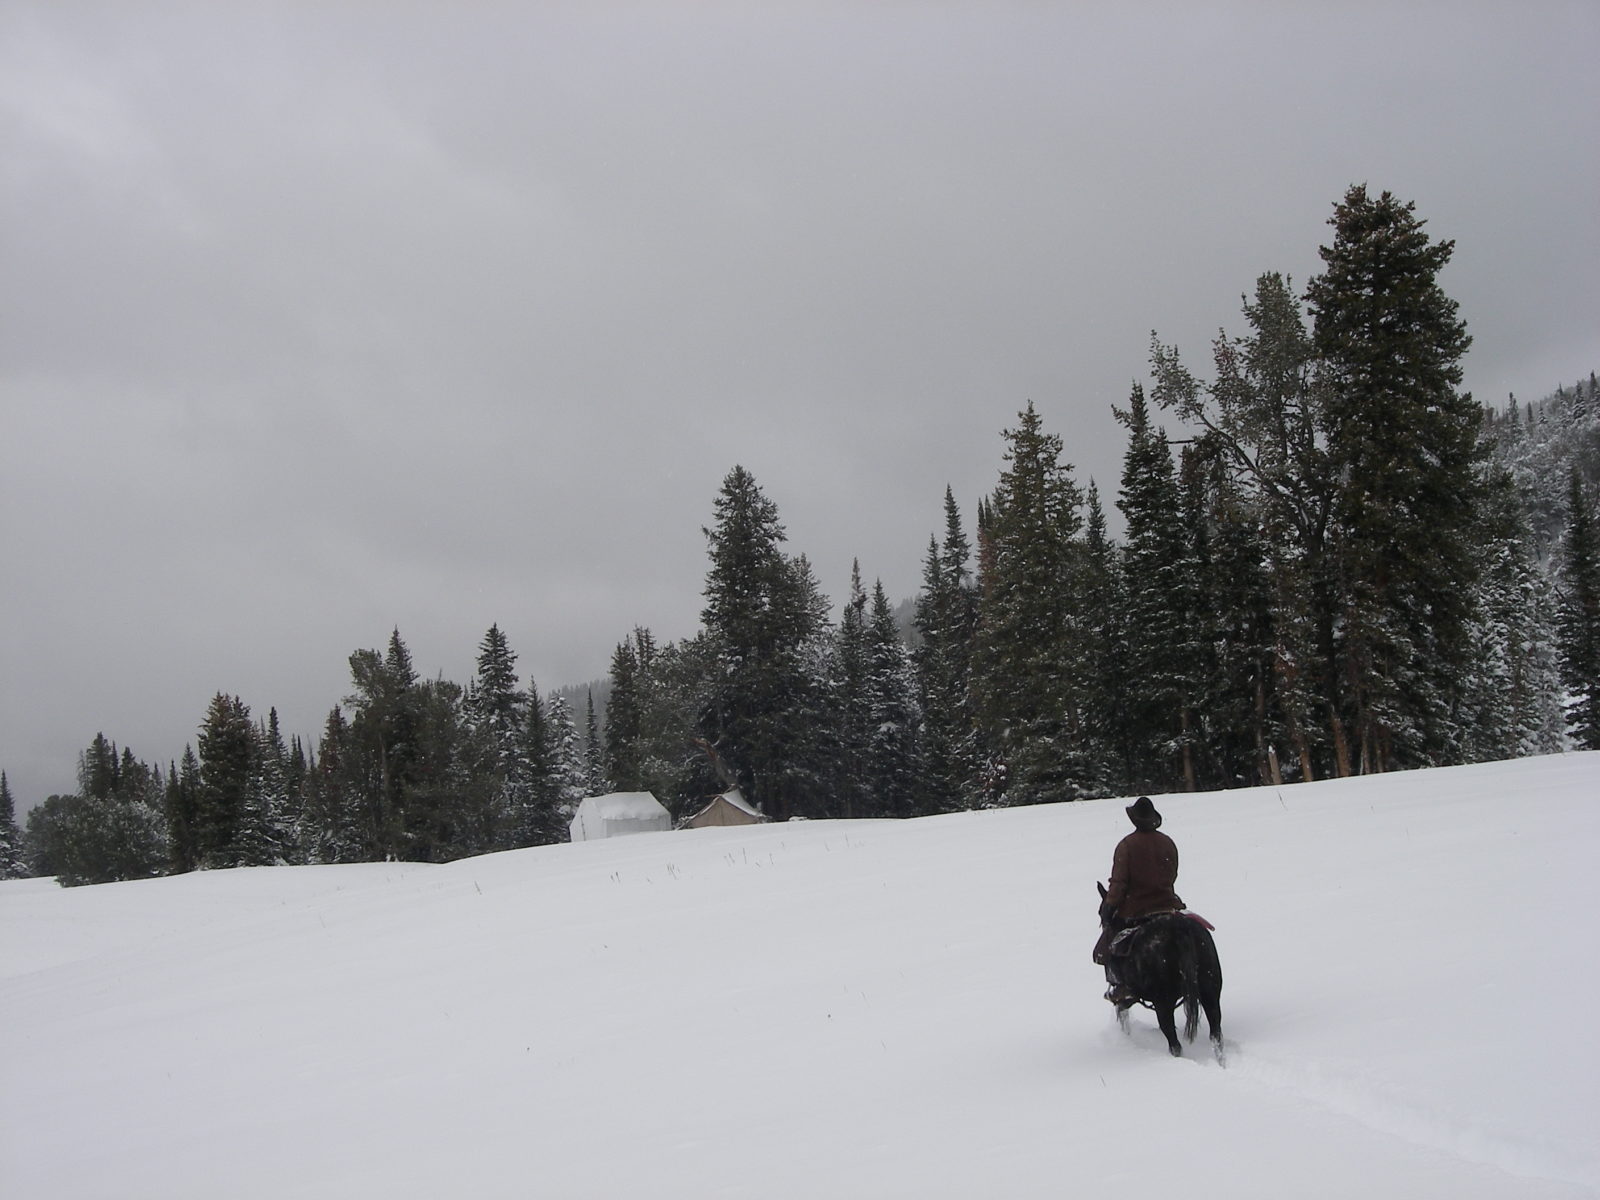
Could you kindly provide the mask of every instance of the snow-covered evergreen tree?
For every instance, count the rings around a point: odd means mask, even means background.
[[[595,706],[593,688],[587,689],[586,704],[584,754],[584,769],[587,795],[603,795],[613,790],[606,771],[604,750]]]
[[[1436,280],[1453,255],[1454,242],[1430,240],[1412,205],[1357,185],[1334,208],[1334,242],[1320,251],[1326,267],[1306,291],[1331,475],[1336,484],[1330,538],[1342,587],[1336,644],[1345,714],[1354,732],[1354,768],[1366,772],[1460,760],[1462,753],[1458,708],[1467,667],[1478,563],[1474,541],[1480,498],[1479,410],[1459,388],[1469,337],[1456,305]]]
[[[1127,715],[1139,790],[1193,790],[1197,785],[1198,710],[1207,670],[1195,657],[1195,622],[1200,619],[1194,587],[1198,571],[1184,517],[1174,465],[1164,432],[1151,424],[1142,387],[1134,385],[1127,409],[1117,413],[1129,432],[1119,502],[1127,527],[1123,561],[1130,688]]]
[[[466,793],[474,799],[476,811],[464,815],[471,845],[485,849],[507,848],[515,843],[513,814],[528,806],[534,785],[526,754],[525,736],[528,697],[519,688],[515,666],[517,657],[495,623],[480,642],[476,677],[465,699],[465,713],[471,741],[468,764],[473,776]]]
[[[951,487],[945,493],[945,532],[942,544],[931,537],[924,568],[922,590],[916,598],[914,624],[919,638],[913,656],[923,721],[925,807],[931,811],[952,811],[980,804],[980,754],[970,688],[971,661],[977,621],[977,590],[971,571],[971,545],[967,538]]]
[[[1074,561],[1081,547],[1074,544],[1082,526],[1081,495],[1063,460],[1060,437],[1047,433],[1031,402],[1007,437],[1006,465],[979,532],[986,542],[972,676],[976,716],[994,758],[990,769],[994,803],[1036,803],[1079,798],[1092,773],[1083,760],[1083,717],[1072,685],[1085,646],[1077,622]]]
[[[326,719],[316,758],[316,765],[307,782],[306,820],[310,861],[321,863],[340,863],[362,861],[368,843],[361,826],[359,802],[351,777],[351,733],[341,709],[335,705]]]
[[[922,715],[917,699],[916,676],[880,580],[875,583],[866,635],[867,669],[865,684],[867,735],[864,758],[864,774],[869,810],[873,815],[892,817],[919,816],[925,809],[925,765],[921,739]]]
[[[550,775],[555,797],[556,813],[561,821],[569,823],[579,804],[589,794],[589,783],[584,746],[574,722],[569,704],[560,692],[551,692],[546,715],[550,749]]]
[[[1128,654],[1129,640],[1126,588],[1120,549],[1110,539],[1098,488],[1091,479],[1087,495],[1087,517],[1081,571],[1084,653],[1078,690],[1084,715],[1084,736],[1089,774],[1085,782],[1085,791],[1094,796],[1134,794],[1137,790],[1138,758],[1129,723],[1132,683]]]
[[[853,561],[849,593],[835,629],[831,671],[837,705],[835,722],[838,740],[837,781],[834,791],[840,817],[876,815],[876,802],[871,790],[873,782],[868,770],[872,718],[869,692],[870,654],[868,643],[867,597],[862,585],[859,561]]]
[[[23,878],[29,873],[24,852],[22,834],[16,820],[14,799],[5,773],[0,770],[0,879],[12,879]]]
[[[86,787],[77,794],[51,796],[29,814],[24,844],[36,872],[55,876],[64,887],[148,878],[166,873],[170,851],[161,802],[165,790],[159,773],[136,759],[126,750],[119,759],[114,744],[99,734],[81,760],[80,780]]]
[[[1537,562],[1534,537],[1509,472],[1497,467],[1487,479],[1479,538],[1481,565],[1478,603],[1470,629],[1472,649],[1461,714],[1468,758],[1483,761],[1561,751],[1565,745],[1565,722],[1560,703],[1561,688],[1552,591],[1548,578]]]
[[[699,716],[699,734],[735,772],[746,797],[775,819],[822,814],[830,801],[819,773],[824,766],[817,748],[826,696],[815,668],[823,657],[826,604],[804,558],[791,559],[781,551],[786,536],[775,507],[745,468],[737,467],[726,478],[715,502],[716,524],[706,531],[710,561],[705,587],[704,632],[718,659],[708,706]]]
[[[239,836],[248,796],[257,768],[258,742],[248,707],[237,697],[219,693],[212,699],[198,735],[200,786],[194,832],[199,865],[209,868],[233,867],[240,864]]]
[[[1576,467],[1570,473],[1567,523],[1562,545],[1558,615],[1561,671],[1569,693],[1568,719],[1574,740],[1583,749],[1600,749],[1600,531],[1597,527],[1595,504]]]

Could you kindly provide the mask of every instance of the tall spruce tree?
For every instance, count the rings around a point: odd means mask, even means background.
[[[273,709],[269,722],[258,725],[255,731],[256,751],[236,834],[237,866],[270,866],[288,861],[289,851],[285,814],[287,798],[284,768],[286,753]]]
[[[1459,760],[1463,748],[1458,713],[1467,667],[1478,565],[1473,540],[1480,499],[1478,409],[1459,389],[1462,357],[1471,343],[1457,305],[1438,285],[1437,276],[1453,255],[1453,241],[1431,241],[1413,207],[1385,192],[1374,199],[1358,184],[1334,208],[1334,241],[1319,251],[1326,267],[1306,288],[1334,498],[1330,531],[1341,600],[1334,643],[1340,706],[1355,735],[1350,768],[1366,772]]]
[[[1080,798],[1092,773],[1084,760],[1082,700],[1071,689],[1083,650],[1073,567],[1082,522],[1080,493],[1063,461],[1061,439],[1047,432],[1030,401],[1014,430],[1007,430],[1006,466],[979,530],[985,554],[972,673],[976,715],[992,755],[989,803],[1037,803]]]
[[[1228,468],[1225,456],[1213,437],[1204,436],[1191,443],[1184,455],[1184,477],[1190,529],[1198,538],[1200,577],[1196,590],[1199,600],[1195,628],[1201,636],[1190,641],[1206,672],[1199,706],[1207,733],[1202,756],[1208,763],[1207,787],[1282,783],[1276,750],[1284,735],[1274,664],[1277,635],[1272,586],[1268,573],[1269,554],[1257,509]]]
[[[586,784],[586,795],[591,796],[605,794],[611,790],[605,764],[605,755],[592,687],[587,689],[584,746],[584,765]]]
[[[1335,699],[1338,693],[1334,640],[1339,610],[1339,584],[1328,545],[1335,480],[1326,446],[1323,394],[1313,385],[1314,350],[1300,305],[1287,278],[1271,272],[1258,277],[1254,293],[1242,305],[1251,332],[1243,338],[1218,337],[1213,345],[1216,379],[1205,387],[1183,366],[1175,349],[1157,344],[1152,358],[1156,403],[1199,428],[1230,478],[1239,521],[1256,523],[1269,585],[1274,639],[1270,696],[1275,701],[1282,738],[1290,752],[1287,774],[1306,780],[1317,777],[1320,746],[1332,746],[1328,771],[1348,762],[1344,717]],[[1270,771],[1282,770],[1277,743],[1264,748]]]
[[[1595,507],[1576,467],[1570,472],[1567,526],[1562,545],[1558,623],[1562,675],[1571,698],[1568,711],[1569,724],[1574,742],[1583,749],[1600,749],[1600,537],[1596,528]]]
[[[618,643],[613,652],[609,675],[610,690],[603,739],[605,773],[617,790],[630,792],[645,790],[642,762],[643,748],[642,744],[645,677],[645,668],[640,658],[638,639],[647,633],[642,629],[636,629],[634,636]]]
[[[1482,564],[1479,602],[1470,628],[1471,654],[1461,714],[1468,760],[1491,761],[1563,750],[1565,740],[1553,599],[1546,573],[1538,566],[1531,527],[1516,493],[1510,472],[1498,466],[1488,476],[1478,539]]]
[[[644,789],[653,792],[678,819],[703,806],[708,798],[739,782],[725,779],[718,773],[718,761],[707,752],[716,750],[703,735],[705,714],[712,713],[721,679],[720,657],[713,639],[706,633],[658,648],[646,630],[644,641],[638,640],[641,686],[639,757]]]
[[[1127,644],[1130,684],[1128,720],[1139,790],[1192,790],[1197,786],[1198,682],[1192,644],[1197,604],[1191,589],[1195,572],[1173,460],[1163,431],[1151,425],[1143,389],[1135,383],[1127,409],[1116,413],[1129,432],[1119,503],[1127,525],[1123,573],[1126,592]]]
[[[550,753],[550,778],[553,791],[557,820],[569,823],[579,804],[590,792],[584,745],[572,715],[570,704],[560,692],[553,692],[550,696],[546,716]]]
[[[358,780],[352,777],[353,760],[351,731],[342,711],[337,705],[329,712],[318,748],[316,763],[307,784],[307,822],[311,862],[340,863],[362,861],[371,845],[362,825],[358,796]]]
[[[471,741],[463,687],[441,678],[417,683],[410,691],[411,743],[399,794],[398,812],[402,835],[397,856],[419,861],[442,862],[499,848],[499,831],[493,807],[496,781],[472,770]]]
[[[815,777],[814,720],[820,706],[812,656],[819,630],[818,591],[804,559],[792,560],[781,551],[786,535],[775,507],[746,469],[736,466],[726,477],[715,503],[716,523],[706,530],[710,559],[702,620],[718,659],[708,710],[701,715],[700,733],[736,774],[744,794],[773,819],[817,815],[826,808],[827,796],[818,794]]]
[[[890,817],[912,817],[927,811],[922,736],[922,713],[917,701],[915,674],[881,581],[874,582],[870,616],[866,632],[867,670],[865,685],[868,734],[864,758],[864,779],[869,808],[874,815]]]
[[[14,799],[5,773],[0,770],[0,880],[24,878],[28,873],[21,831],[17,824]]]
[[[947,486],[944,499],[945,529],[943,543],[931,537],[924,568],[922,589],[916,600],[913,622],[919,636],[913,657],[923,721],[926,805],[931,811],[951,811],[975,806],[979,801],[980,758],[970,692],[970,668],[977,617],[977,591],[971,571],[971,549],[951,487]]]
[[[512,843],[513,814],[526,806],[533,785],[525,751],[526,696],[519,688],[515,666],[517,657],[497,624],[492,625],[480,643],[476,677],[464,704],[470,744],[468,755],[471,778],[466,797],[471,811],[463,812],[463,831],[471,845],[485,849],[509,847]]]
[[[564,797],[555,737],[536,683],[531,678],[526,692],[528,699],[522,751],[527,764],[530,786],[520,808],[511,813],[512,843],[519,847],[553,844],[567,840],[569,816],[564,818],[562,808]]]
[[[422,699],[408,648],[395,628],[385,654],[374,649],[358,650],[349,659],[354,691],[346,700],[352,711],[345,751],[346,781],[357,812],[362,841],[361,859],[378,861],[405,857],[406,796],[416,774]]]
[[[201,865],[197,833],[202,791],[200,765],[192,747],[186,744],[182,758],[169,772],[165,808],[165,815],[170,839],[172,871],[178,873],[192,871]]]
[[[853,560],[849,595],[844,604],[834,636],[833,678],[837,699],[837,726],[839,745],[837,780],[834,791],[843,818],[876,815],[868,768],[872,713],[869,691],[870,653],[868,642],[867,597],[862,585],[859,560]]]
[[[1130,706],[1132,695],[1126,586],[1120,550],[1110,538],[1098,489],[1091,479],[1088,492],[1081,590],[1085,648],[1079,690],[1081,695],[1091,776],[1086,786],[1093,795],[1131,794],[1137,790],[1139,755],[1130,723]]]
[[[195,848],[200,866],[208,868],[240,866],[239,834],[257,765],[258,743],[248,707],[237,697],[219,693],[212,699],[198,734],[198,754],[200,785],[194,830]]]

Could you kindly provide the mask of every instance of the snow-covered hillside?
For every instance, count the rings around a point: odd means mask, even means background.
[[[64,891],[40,881],[0,884],[0,1181],[13,1197],[1229,1197],[1545,1198],[1600,1195],[1600,1036],[1596,1030],[1600,753],[1283,788],[1157,799],[1184,856],[1179,892],[1218,927],[1229,1065],[1219,1067],[1199,1040],[1186,1060],[1169,1059],[1150,1013],[1136,1012],[1132,1037],[1119,1033],[1088,954],[1096,932],[1094,887],[1127,823],[1119,800],[900,822],[821,823],[667,833],[504,854],[452,864],[242,870]]]

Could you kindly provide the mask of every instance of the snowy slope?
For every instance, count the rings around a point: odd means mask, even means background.
[[[825,822],[665,833],[504,854],[452,864],[242,870],[68,891],[35,881],[0,885],[0,1189],[14,1197],[1011,1197],[1108,1196],[1549,1198],[1600,1195],[1600,1042],[1588,1004],[1600,990],[1591,920],[1600,892],[1591,858],[1600,840],[1600,754],[1157,800],[1184,855],[1179,891],[1218,926],[1229,1063],[1168,1057],[1150,1014],[1136,1014],[1131,1039],[1118,1032],[1087,954],[1095,936],[1095,885],[1127,825],[1120,800],[888,823]]]

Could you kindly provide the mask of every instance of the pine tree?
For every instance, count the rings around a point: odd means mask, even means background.
[[[1016,429],[1007,431],[1006,467],[980,526],[980,544],[986,552],[972,670],[976,717],[994,757],[989,769],[992,804],[1038,803],[1079,798],[1092,773],[1084,761],[1082,702],[1069,685],[1081,670],[1083,639],[1075,619],[1080,607],[1074,594],[1076,538],[1081,526],[1081,496],[1062,457],[1061,439],[1045,432],[1034,406],[1029,402]]]
[[[921,739],[922,714],[916,698],[916,677],[880,580],[873,590],[870,621],[866,631],[867,671],[865,682],[867,737],[864,756],[866,793],[872,815],[908,818],[926,812],[923,757]]]
[[[817,678],[811,669],[819,631],[818,590],[803,559],[791,560],[780,549],[786,536],[775,507],[744,468],[736,466],[725,480],[715,503],[716,527],[705,530],[710,558],[702,619],[719,661],[707,711],[701,715],[700,734],[735,772],[746,797],[775,819],[817,814],[828,802],[816,787],[815,716],[819,706]]]
[[[361,826],[356,787],[350,776],[351,733],[341,709],[335,705],[327,717],[316,756],[316,764],[307,781],[306,820],[311,861],[322,863],[341,863],[363,861],[368,845]]]
[[[107,801],[118,793],[120,763],[116,745],[101,733],[97,733],[90,746],[80,757],[79,770],[79,784],[80,794],[88,798]]]
[[[287,800],[284,816],[286,832],[290,849],[290,861],[295,864],[304,864],[316,861],[311,857],[313,836],[306,814],[310,778],[314,768],[314,762],[308,755],[300,735],[292,735],[285,765],[285,789]],[[271,717],[276,718],[275,709]]]
[[[581,802],[590,792],[583,744],[572,716],[570,705],[560,692],[551,692],[546,717],[550,750],[550,776],[554,791],[556,815],[559,821],[569,823]]]
[[[1225,456],[1214,439],[1208,436],[1194,440],[1183,455],[1187,521],[1196,543],[1200,577],[1194,592],[1198,600],[1190,646],[1206,673],[1198,706],[1206,731],[1202,756],[1210,761],[1208,787],[1282,783],[1275,748],[1285,733],[1277,696],[1274,662],[1278,638],[1272,586],[1267,570],[1270,553],[1263,535],[1258,511],[1227,467]]]
[[[182,873],[197,869],[201,864],[199,841],[199,819],[202,791],[201,768],[192,746],[186,744],[182,760],[170,769],[165,804],[165,815],[170,838],[172,871]]]
[[[36,870],[55,877],[63,887],[148,878],[165,873],[170,853],[166,828],[159,806],[163,789],[159,774],[126,752],[119,758],[114,745],[99,734],[81,758],[83,790],[74,795],[52,796],[30,813],[25,841]]]
[[[1597,535],[1595,508],[1577,470],[1573,469],[1569,479],[1569,509],[1560,570],[1561,589],[1558,620],[1561,670],[1570,698],[1568,717],[1573,739],[1583,749],[1600,749],[1600,539]]]
[[[678,819],[702,807],[708,798],[738,783],[736,777],[731,784],[718,775],[717,763],[706,750],[716,751],[704,735],[706,714],[713,713],[722,678],[721,659],[714,640],[705,633],[658,648],[647,631],[637,631],[635,638],[638,653],[640,721],[638,756],[642,790],[653,792]]]
[[[525,750],[527,696],[519,688],[515,666],[517,658],[497,624],[491,626],[480,643],[476,677],[465,701],[465,714],[470,736],[469,767],[472,777],[462,798],[471,811],[463,813],[462,833],[467,843],[480,852],[514,845],[514,814],[527,806],[533,785]]]
[[[1481,561],[1479,599],[1469,633],[1471,650],[1461,715],[1467,757],[1474,761],[1492,761],[1533,754],[1561,752],[1565,744],[1565,719],[1560,707],[1560,683],[1553,600],[1547,577],[1537,564],[1532,533],[1509,471],[1498,467],[1489,474],[1478,537]]]
[[[289,840],[286,825],[287,793],[284,768],[286,755],[275,713],[272,709],[270,721],[257,727],[253,769],[246,791],[236,834],[236,864],[240,866],[269,866],[286,862],[289,857]]]
[[[198,740],[200,787],[194,825],[195,848],[200,866],[210,868],[230,867],[240,865],[239,832],[256,767],[257,742],[248,707],[239,698],[219,693],[212,699],[200,729]]]
[[[837,701],[838,770],[834,793],[842,818],[877,815],[867,769],[872,718],[869,691],[870,654],[868,644],[867,597],[862,585],[859,560],[853,560],[849,595],[844,605],[834,636],[832,675]]]
[[[568,840],[570,813],[563,813],[565,797],[555,734],[535,682],[530,679],[527,691],[528,701],[522,751],[528,768],[529,786],[523,805],[511,814],[514,846],[522,847],[551,844]]]
[[[952,811],[975,806],[979,801],[980,759],[970,693],[971,662],[977,618],[977,590],[971,574],[971,550],[952,491],[947,485],[945,496],[945,536],[942,544],[931,537],[923,574],[923,587],[916,600],[914,623],[919,637],[913,657],[923,720],[926,802],[929,811]]]
[[[1278,719],[1266,719],[1292,750],[1290,771],[1305,780],[1317,777],[1318,726],[1325,722],[1335,764],[1349,764],[1343,715],[1335,699],[1339,690],[1334,648],[1339,586],[1329,550],[1329,532],[1335,483],[1324,438],[1323,395],[1313,384],[1314,348],[1289,280],[1275,272],[1258,277],[1253,297],[1244,299],[1243,311],[1252,331],[1244,338],[1219,337],[1212,345],[1217,377],[1204,388],[1182,364],[1175,349],[1157,344],[1152,357],[1156,403],[1201,430],[1224,471],[1230,494],[1237,497],[1236,522],[1255,524],[1272,593],[1270,602],[1274,639],[1270,689]],[[1264,749],[1271,777],[1282,769],[1276,744]]]
[[[639,641],[649,636],[646,630],[636,629],[634,636],[618,644],[613,652],[609,677],[610,688],[604,734],[604,770],[613,787],[620,791],[630,792],[645,790],[643,763],[643,728],[644,694],[648,667],[641,660]]]
[[[498,848],[493,805],[496,780],[471,771],[469,731],[462,686],[448,680],[437,679],[416,684],[409,690],[410,742],[397,808],[402,834],[398,856],[417,861],[442,862]]]
[[[24,854],[22,834],[16,822],[14,799],[5,773],[0,770],[0,880],[24,878],[29,874]]]
[[[1128,654],[1127,596],[1120,552],[1108,535],[1105,516],[1098,489],[1092,480],[1089,486],[1081,587],[1084,637],[1083,667],[1078,685],[1084,716],[1084,733],[1090,772],[1085,788],[1093,795],[1126,795],[1136,792],[1139,756],[1130,724],[1132,685]]]
[[[584,767],[586,795],[591,796],[607,794],[611,789],[607,776],[603,746],[595,707],[593,689],[587,690],[584,753]]]
[[[1130,688],[1129,723],[1140,790],[1193,790],[1197,785],[1196,747],[1197,669],[1191,646],[1197,603],[1191,589],[1195,572],[1172,457],[1163,431],[1151,426],[1142,387],[1134,385],[1127,410],[1116,413],[1129,431],[1119,506],[1128,524],[1123,567],[1126,593]]]
[[[1355,732],[1354,764],[1363,772],[1457,760],[1461,751],[1459,725],[1454,719],[1466,670],[1477,566],[1472,539],[1480,499],[1478,409],[1460,392],[1461,359],[1471,342],[1456,305],[1438,286],[1437,276],[1453,253],[1453,241],[1431,242],[1412,206],[1355,185],[1334,210],[1335,241],[1320,251],[1326,267],[1306,291],[1331,477],[1336,483],[1332,516],[1332,549],[1341,586],[1336,646],[1342,706]]]
[[[416,776],[421,699],[408,649],[395,628],[386,654],[371,649],[354,652],[349,660],[355,691],[345,702],[352,707],[345,757],[350,797],[357,809],[362,841],[361,859],[384,860],[404,857],[407,792]]]

